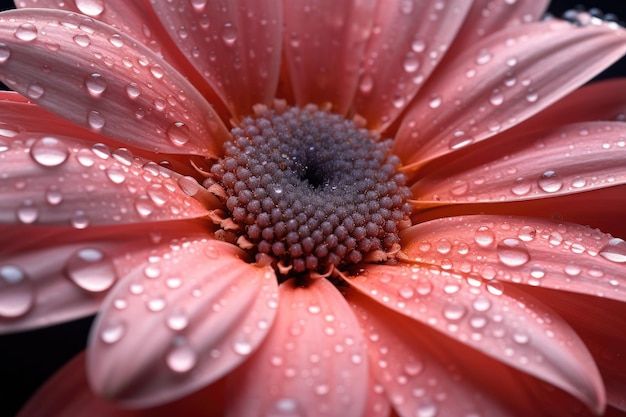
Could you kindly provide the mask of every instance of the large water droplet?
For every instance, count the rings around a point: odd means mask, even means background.
[[[612,238],[609,242],[600,249],[599,254],[603,257],[613,262],[620,263],[626,263],[626,243],[623,239],[619,238]]]
[[[182,122],[177,122],[170,124],[166,131],[167,136],[174,145],[179,146],[185,145],[189,141],[189,137],[190,131],[187,125]]]
[[[10,318],[14,318],[22,316],[28,312],[34,305],[35,295],[32,283],[26,274],[21,268],[11,265],[0,266],[0,317]]]
[[[102,93],[106,90],[107,85],[106,81],[102,75],[98,73],[93,73],[87,77],[85,81],[85,85],[89,94],[93,97],[100,97]]]
[[[526,264],[530,259],[530,255],[524,243],[515,238],[507,238],[498,243],[497,248],[497,254],[500,261],[504,264],[511,267],[517,267]]]
[[[189,346],[185,343],[176,347],[169,352],[166,357],[166,363],[171,370],[178,373],[183,373],[191,371],[197,363],[198,358],[196,352]]]
[[[488,247],[494,243],[495,239],[495,234],[490,228],[485,226],[482,226],[475,230],[474,236],[474,240],[479,246],[484,247]]]
[[[35,25],[28,23],[23,23],[17,27],[14,33],[15,37],[23,41],[32,41],[36,39],[38,35],[38,31]]]
[[[226,45],[230,46],[234,44],[236,42],[237,38],[237,31],[234,26],[230,23],[227,23],[223,25],[221,37],[222,35],[222,39]]]
[[[542,174],[538,180],[538,185],[543,191],[551,193],[559,191],[563,187],[563,182],[559,175],[555,171],[549,170]]]
[[[69,155],[69,150],[64,144],[57,139],[52,137],[43,137],[36,141],[31,148],[30,154],[34,161],[42,166],[49,167],[55,167],[64,163],[67,159]]]
[[[104,126],[106,121],[104,117],[103,117],[101,113],[95,110],[90,110],[87,115],[87,123],[91,129],[95,130],[96,131],[100,131]]]
[[[84,290],[95,293],[106,291],[113,285],[117,278],[116,271],[111,258],[101,251],[93,248],[87,248],[76,251],[68,260],[65,267],[65,272],[72,282]]]
[[[75,0],[76,7],[78,8],[80,12],[86,15],[94,17],[98,16],[103,13],[104,9],[104,0]]]

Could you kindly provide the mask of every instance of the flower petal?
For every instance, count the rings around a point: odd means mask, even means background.
[[[215,90],[233,114],[239,116],[250,115],[254,104],[271,104],[276,91],[280,69],[282,34],[282,18],[280,0],[273,0],[261,2],[254,0],[233,0],[214,5],[201,2],[155,0],[151,2],[157,13],[173,40],[197,70]]]
[[[79,229],[92,225],[175,220],[206,216],[208,212],[207,206],[220,207],[219,201],[207,192],[192,178],[184,177],[153,162],[134,157],[128,149],[120,148],[112,151],[103,144],[88,146],[72,138],[39,134],[18,134],[2,145],[0,156],[3,168],[3,175],[0,179],[0,193],[4,196],[0,202],[0,222],[7,223],[67,225]],[[189,195],[207,195],[208,200],[201,202]]]
[[[626,173],[623,168],[626,163],[626,122],[585,122],[517,136],[505,135],[496,141],[488,141],[468,150],[454,159],[454,163],[435,163],[439,169],[427,173],[411,188],[418,202],[431,201],[437,204],[495,202],[503,202],[543,198],[592,190],[626,183]]]
[[[618,302],[601,298],[537,288],[532,290],[532,294],[548,304],[570,323],[576,332],[582,337],[599,367],[605,382],[609,404],[626,411],[626,363],[623,359],[623,346],[626,346],[626,334],[622,331],[623,325],[623,319],[626,315],[626,303]]]
[[[461,29],[456,36],[452,45],[448,52],[448,56],[456,56],[484,38],[491,35],[496,32],[506,28],[537,21],[543,16],[549,4],[549,0],[524,1],[496,0],[474,0],[470,10]]]
[[[369,389],[367,360],[363,336],[355,317],[342,295],[331,283],[324,279],[313,279],[308,287],[300,287],[292,280],[282,283],[279,288],[280,301],[276,320],[267,338],[257,353],[229,377],[231,406],[228,416],[274,415],[320,415],[354,417],[363,416]]]
[[[23,226],[0,226],[0,333],[6,333],[46,326],[94,314],[100,306],[106,293],[141,260],[145,259],[149,251],[153,250],[160,241],[169,242],[182,236],[204,235],[206,228],[203,224],[188,222],[168,222],[161,224],[157,233],[153,224],[96,227],[71,231],[66,228]]]
[[[220,409],[220,399],[215,393],[217,387],[212,386],[211,390],[201,391],[180,401],[167,404],[159,407],[139,410],[132,410],[122,409],[111,403],[95,395],[90,389],[86,378],[85,363],[85,354],[81,353],[73,359],[46,382],[20,412],[17,417],[41,417],[44,409],[46,417],[62,417],[88,415],[92,417],[170,417],[175,414],[193,417],[214,416],[222,416],[224,411]]]
[[[583,343],[572,329],[557,315],[529,296],[510,286],[497,281],[483,283],[479,277],[461,273],[447,271],[432,265],[410,266],[402,264],[397,266],[377,265],[360,266],[357,275],[346,280],[349,285],[387,307],[433,328],[504,363],[559,387],[582,401],[591,409],[600,412],[605,407],[605,394],[601,377],[591,356]]]
[[[274,319],[277,290],[276,278],[271,268],[252,265],[238,258],[246,255],[235,246],[216,240],[196,239],[163,246],[160,251],[151,253],[116,286],[105,301],[90,336],[88,358],[88,376],[94,390],[106,398],[113,398],[123,405],[140,408],[154,406],[183,397],[215,381],[245,360],[261,343]],[[139,348],[141,355],[135,355]]]
[[[446,62],[423,89],[414,105],[409,109],[396,137],[394,152],[399,155],[406,166],[422,164],[437,157],[488,138],[517,124],[543,109],[585,82],[626,53],[625,31],[607,25],[579,27],[560,21],[545,21],[505,29],[477,43],[455,59]],[[570,63],[565,68],[563,62]]]
[[[528,406],[531,402],[517,380],[512,369],[465,346],[461,345],[406,317],[399,315],[356,291],[348,290],[347,297],[353,308],[369,343],[371,370],[384,388],[396,411],[402,416],[436,415],[447,416],[467,416],[474,415],[500,417],[522,414],[523,409],[531,416]],[[487,376],[481,373],[488,369]]]
[[[560,224],[545,220],[520,217],[476,215],[441,219],[419,224],[406,230],[403,236],[403,250],[410,261],[440,266],[445,269],[476,275],[488,280],[494,279],[532,286],[538,286],[626,301],[626,242],[593,229],[573,224]]]
[[[25,95],[36,103],[76,124],[136,147],[158,152],[189,153],[207,156],[218,155],[221,151],[221,145],[228,136],[228,132],[215,112],[195,88],[180,74],[147,48],[126,35],[107,25],[75,14],[53,10],[11,10],[0,14],[0,41],[5,43],[7,57],[0,66],[0,79],[13,89]]]
[[[285,57],[297,105],[302,106],[309,104],[323,105],[331,102],[333,112],[344,114],[348,111],[356,91],[360,68],[367,40],[370,34],[375,6],[375,0],[352,0],[346,1],[324,0],[305,0],[301,1],[283,0],[283,6],[285,19],[284,36]]]
[[[354,101],[354,112],[366,120],[370,129],[383,130],[390,125],[413,98],[423,83],[430,75],[443,56],[443,52],[452,41],[470,6],[470,2],[459,0],[447,1],[443,7],[439,0],[419,1],[395,0],[391,1],[379,1],[374,14],[374,25],[375,29],[368,40],[357,92]],[[414,24],[420,18],[420,24]]]

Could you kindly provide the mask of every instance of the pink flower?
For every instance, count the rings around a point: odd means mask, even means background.
[[[499,416],[619,414],[626,409],[626,341],[623,318],[626,314],[626,242],[605,232],[624,237],[626,134],[623,79],[579,87],[626,52],[626,31],[581,12],[574,23],[541,18],[546,1],[267,0],[77,1],[22,0],[18,6],[49,7],[0,13],[0,80],[19,93],[0,92],[0,228],[0,328],[5,332],[30,329],[98,313],[86,352],[61,370],[29,403],[20,416],[103,415],[354,416]]]

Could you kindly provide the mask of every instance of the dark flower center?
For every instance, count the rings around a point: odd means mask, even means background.
[[[407,224],[411,208],[406,200],[410,195],[405,176],[397,171],[400,160],[390,153],[391,141],[380,141],[378,135],[356,126],[353,122],[321,110],[314,106],[304,108],[258,109],[256,117],[245,118],[232,132],[233,140],[225,144],[225,156],[210,168],[214,183],[219,187],[233,224],[222,235],[235,234],[237,243],[255,254],[258,262],[274,262],[284,274],[308,272],[326,273],[334,268],[370,260],[383,260],[399,247],[399,230]]]

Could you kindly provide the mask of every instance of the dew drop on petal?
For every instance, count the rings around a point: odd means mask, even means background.
[[[44,95],[45,91],[45,88],[39,83],[34,83],[30,85],[29,86],[26,91],[26,96],[31,99],[36,100],[40,98]]]
[[[166,319],[166,323],[167,327],[174,331],[178,331],[182,330],[187,327],[189,320],[187,316],[183,310],[179,308],[172,310]]]
[[[302,409],[297,400],[290,398],[281,398],[274,403],[269,410],[266,411],[263,415],[263,417],[306,417],[306,413]]]
[[[174,347],[166,356],[166,362],[168,367],[173,371],[179,373],[183,373],[188,372],[193,369],[197,362],[198,358],[196,352],[191,347],[186,344]]]
[[[101,329],[99,336],[102,341],[107,344],[112,344],[118,342],[124,335],[126,330],[126,326],[125,322],[112,319]]]
[[[485,226],[482,226],[475,230],[474,236],[474,240],[479,246],[483,247],[487,247],[493,244],[495,240],[495,234],[490,228]]]
[[[11,50],[5,43],[0,42],[0,65],[5,63],[8,61],[11,56],[12,51]]]
[[[464,305],[449,304],[444,307],[443,312],[444,317],[449,320],[453,321],[460,320],[465,314],[467,310]]]
[[[237,38],[237,32],[233,25],[231,23],[227,23],[223,25],[221,37],[222,35],[222,39],[226,45],[231,46],[236,42]]]
[[[19,267],[12,265],[4,265],[0,267],[0,317],[11,318],[16,318],[24,315],[33,307],[35,298],[34,289],[30,280],[24,271]]]
[[[99,131],[104,127],[106,121],[105,119],[100,112],[93,110],[92,110],[88,112],[87,117],[87,123],[92,130]]]
[[[559,191],[563,187],[563,182],[559,175],[555,171],[549,170],[543,173],[538,180],[538,185],[543,191],[551,193]]]
[[[38,219],[39,215],[39,210],[34,204],[31,200],[24,200],[23,202],[17,210],[16,214],[17,218],[21,223],[26,224],[32,224]]]
[[[98,73],[93,73],[87,77],[85,81],[85,85],[89,94],[93,97],[100,97],[102,93],[106,90],[107,85],[106,81],[102,75]]]
[[[623,239],[619,238],[612,238],[609,242],[600,249],[599,255],[610,261],[618,263],[626,263],[626,243]]]
[[[55,138],[51,137],[43,137],[36,141],[30,150],[30,154],[34,161],[40,165],[46,167],[55,167],[64,163],[69,158],[69,150],[62,142]]]
[[[82,34],[78,34],[73,37],[74,42],[79,46],[84,47],[90,46],[91,40],[88,35]]]
[[[96,293],[105,291],[111,288],[117,278],[116,271],[111,258],[103,252],[94,248],[86,248],[76,251],[68,260],[65,267],[65,271],[70,280],[79,287],[86,291]]]
[[[115,184],[122,184],[126,179],[126,175],[124,171],[120,168],[116,166],[113,166],[106,169],[105,172],[110,181],[114,183]]]
[[[239,354],[243,356],[249,355],[252,351],[252,345],[248,342],[244,340],[241,340],[236,342],[233,346],[234,351]]]
[[[104,0],[75,0],[76,6],[80,12],[86,15],[94,17],[98,16],[103,13],[104,9]]]
[[[207,0],[190,0],[191,4],[195,11],[199,13],[203,11],[207,3]]]
[[[136,99],[141,93],[141,88],[136,83],[132,82],[126,86],[126,93],[128,97],[132,99]]]
[[[89,218],[85,212],[81,210],[76,210],[73,214],[70,219],[70,223],[74,228],[78,229],[82,229],[86,228],[89,224]]]
[[[511,267],[517,267],[526,264],[530,259],[530,255],[524,243],[515,238],[507,238],[498,243],[497,248],[497,254],[500,261],[504,264]]]
[[[14,33],[15,37],[23,41],[32,41],[36,39],[38,35],[38,31],[35,25],[28,23],[23,23],[17,27]]]
[[[58,186],[53,184],[54,185],[49,186],[47,190],[46,191],[45,198],[47,203],[52,206],[56,206],[60,204],[63,200],[63,195]]]
[[[174,122],[167,128],[166,133],[167,136],[174,145],[179,146],[185,145],[189,140],[190,129],[182,122]]]

